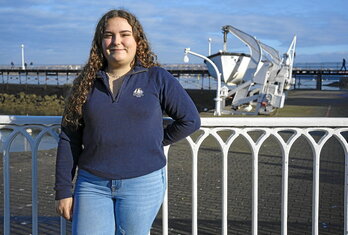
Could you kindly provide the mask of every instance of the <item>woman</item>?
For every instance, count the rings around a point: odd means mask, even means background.
[[[96,28],[89,59],[79,76],[75,79],[70,97],[68,98],[63,117],[60,138],[58,146],[56,168],[56,209],[59,215],[72,221],[73,234],[121,234],[144,235],[148,233],[162,202],[166,186],[164,168],[166,161],[162,146],[173,143],[191,134],[200,127],[200,119],[196,108],[186,92],[172,75],[158,66],[155,55],[151,50],[141,25],[134,15],[124,10],[111,10],[101,18]],[[174,122],[163,129],[163,111],[173,118]],[[72,192],[74,175],[77,166],[78,172],[73,195]]]

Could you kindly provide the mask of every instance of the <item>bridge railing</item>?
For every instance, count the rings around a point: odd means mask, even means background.
[[[341,68],[342,62],[321,62],[319,63],[296,63],[294,64],[294,68],[299,69],[326,69],[338,70]]]
[[[341,68],[342,64],[342,62],[299,62],[301,63],[295,62],[294,67],[294,68],[305,69],[335,69],[337,70]],[[84,66],[80,64],[72,64],[70,65],[36,65],[28,66],[27,69],[52,70],[58,69],[65,70],[69,69],[76,70],[80,70]],[[162,66],[167,69],[169,70],[173,69],[175,70],[179,69],[198,70],[207,69],[206,65],[202,63],[194,64],[187,63],[179,64],[181,63],[177,64],[163,64]],[[10,64],[8,65],[0,65],[0,70],[4,69],[8,70],[6,69],[22,70],[21,65],[15,65],[11,66]]]
[[[344,205],[339,205],[344,208],[344,234],[348,234],[348,226],[347,222],[348,208],[347,204],[348,200],[347,186],[348,182],[348,145],[347,141],[348,129],[348,118],[244,118],[202,118],[202,127],[197,136],[187,138],[192,158],[192,234],[198,234],[198,161],[202,144],[208,137],[216,140],[221,151],[222,165],[222,208],[221,212],[222,224],[221,230],[223,235],[228,233],[228,155],[232,144],[241,136],[251,148],[252,168],[252,229],[252,234],[258,233],[259,171],[259,157],[260,149],[268,138],[274,138],[281,149],[282,166],[281,215],[281,234],[287,234],[288,230],[289,164],[289,156],[295,142],[300,138],[305,138],[312,149],[313,165],[312,216],[312,234],[318,235],[319,231],[319,186],[320,156],[324,145],[332,138],[338,141],[344,153],[345,170],[344,177]],[[48,134],[58,141],[58,133],[61,117],[25,116],[0,116],[0,134],[3,151],[4,212],[3,222],[5,235],[11,234],[10,229],[11,210],[10,205],[10,171],[10,148],[16,136],[23,135],[31,147],[32,159],[32,235],[38,235],[38,167],[37,158],[38,148],[43,136]],[[162,208],[162,234],[168,234],[168,194],[172,192],[168,189]],[[61,218],[61,229],[60,234],[66,234],[66,222]],[[39,133],[33,137],[30,133],[31,129],[38,129]],[[10,134],[2,135],[3,130],[10,130]],[[321,133],[318,138],[314,137],[313,133]],[[253,136],[254,131],[261,134],[257,137]],[[168,157],[168,152],[170,148],[166,146],[165,150]],[[223,137],[223,133],[230,133]],[[288,138],[283,138],[285,133]]]

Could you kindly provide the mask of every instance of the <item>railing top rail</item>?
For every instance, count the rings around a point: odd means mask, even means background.
[[[0,124],[4,124],[9,125],[7,124],[24,125],[45,125],[60,124],[61,122],[61,116],[36,116],[8,115],[0,115]]]
[[[216,126],[223,127],[256,127],[254,126],[263,127],[348,127],[348,118],[334,117],[327,118],[325,117],[203,117],[201,119],[202,127],[212,127]],[[31,116],[9,115],[0,115],[0,124],[31,125],[44,125],[61,124],[61,116]],[[167,120],[171,118],[165,118]]]
[[[219,118],[201,118],[202,126],[210,127],[215,126],[225,127],[229,126],[244,127],[256,127],[254,126],[263,127],[348,127],[348,118],[338,118],[332,117],[328,118],[324,117],[235,117],[229,118],[231,117],[223,117]]]

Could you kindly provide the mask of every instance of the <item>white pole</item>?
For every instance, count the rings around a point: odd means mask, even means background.
[[[287,147],[283,147],[286,151],[283,152],[282,174],[282,201],[281,206],[282,204],[281,213],[281,234],[283,235],[287,235],[288,227],[287,228],[288,222],[288,181],[289,169],[288,171],[289,166],[288,161],[289,163],[289,150]]]
[[[222,183],[223,187],[222,194],[222,235],[227,235],[228,233],[228,149],[225,148],[222,150],[223,154],[223,168]]]
[[[194,151],[192,147],[192,227],[191,232],[192,230],[192,235],[197,235],[198,233],[198,193],[197,189],[198,181],[198,150]]]
[[[251,224],[252,229],[251,234],[253,235],[257,235],[258,233],[258,149],[254,148],[256,149],[253,149],[252,158],[252,226]]]
[[[21,45],[22,57],[22,69],[25,70],[24,54],[24,44]]]
[[[164,198],[162,206],[162,235],[168,235],[168,167],[167,167],[168,165],[165,166],[166,177],[166,181],[167,189],[165,192]],[[168,162],[168,158],[169,146],[165,146],[164,149],[165,155]]]
[[[211,54],[211,45],[212,39],[210,38],[208,38],[208,56],[212,55]]]
[[[196,56],[201,58],[205,60],[212,65],[216,73],[217,77],[217,91],[215,101],[216,102],[214,115],[221,116],[221,103],[222,99],[220,95],[221,93],[221,75],[218,69],[214,63],[208,58],[204,56],[197,53],[191,51],[190,48],[186,48],[185,51],[185,55],[184,60],[186,61],[188,60],[187,55],[188,53]]]
[[[313,168],[313,177],[312,206],[312,234],[314,235],[318,235],[319,233],[319,191],[320,163],[320,150],[315,149],[314,151]]]
[[[345,150],[345,177],[344,197],[344,233],[347,234],[348,234],[348,218],[347,220],[348,214],[348,205],[347,207],[348,201],[348,146]],[[343,143],[345,142],[340,142]]]

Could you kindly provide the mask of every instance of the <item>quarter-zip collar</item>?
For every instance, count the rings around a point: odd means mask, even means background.
[[[128,82],[128,81],[132,75],[148,71],[148,69],[138,64],[132,70],[126,74],[125,75],[124,80],[119,91],[118,92],[117,96],[115,98],[114,96],[110,89],[109,84],[108,76],[104,70],[99,70],[96,77],[97,79],[101,79],[102,82],[105,86],[106,87],[109,94],[112,98],[113,103],[114,102],[118,102],[120,96],[122,92],[123,88]]]
[[[135,66],[131,71],[126,74],[126,77],[142,72],[146,72],[148,69],[144,67],[139,64]],[[97,78],[100,79],[104,80],[104,82],[108,82],[108,76],[107,76],[105,71],[103,70],[99,70],[97,73]]]

